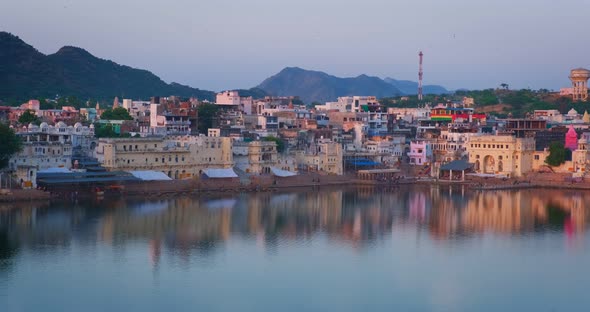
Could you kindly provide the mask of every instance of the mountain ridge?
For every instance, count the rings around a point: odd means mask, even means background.
[[[307,103],[333,101],[341,96],[358,95],[373,95],[379,97],[394,96],[401,95],[400,90],[379,78],[362,74],[355,77],[341,78],[319,71],[303,69],[299,67],[286,67],[278,73],[266,79],[256,87],[276,96],[299,95],[302,100]]]
[[[7,100],[12,102],[25,101],[31,98],[52,98],[58,95],[76,96],[85,99],[111,99],[117,96],[138,99],[148,99],[152,96],[173,95],[184,97],[195,97],[212,101],[215,97],[215,92],[191,87],[174,82],[168,84],[148,70],[135,68],[97,57],[83,48],[72,46],[64,46],[54,53],[46,55],[42,53],[16,36],[7,32],[0,32],[0,81],[4,82],[0,87],[0,99]]]

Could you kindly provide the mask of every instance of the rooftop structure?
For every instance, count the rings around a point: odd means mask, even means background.
[[[577,68],[572,70],[569,77],[572,83],[573,88],[572,92],[572,96],[574,101],[588,101],[588,87],[587,82],[590,77],[590,70],[582,68]]]

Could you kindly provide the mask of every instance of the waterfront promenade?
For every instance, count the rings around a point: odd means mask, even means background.
[[[586,179],[575,181],[567,178],[571,175],[556,173],[531,173],[524,177],[507,179],[467,176],[465,181],[456,181],[440,180],[424,177],[411,177],[401,176],[397,179],[388,181],[362,180],[351,174],[339,176],[333,175],[323,175],[315,173],[309,173],[287,178],[280,178],[266,175],[258,176],[252,176],[245,181],[237,179],[205,180],[196,179],[163,181],[149,181],[125,185],[123,189],[118,192],[106,192],[103,197],[122,196],[163,197],[183,194],[222,193],[269,192],[288,189],[303,188],[317,188],[329,186],[388,186],[393,187],[405,185],[458,185],[475,190],[490,190],[536,188],[571,189],[590,190],[590,180]],[[4,191],[0,196],[0,202],[14,202],[36,200],[48,200],[54,198],[72,198],[95,197],[95,193],[81,192],[47,192],[36,190],[13,189]]]

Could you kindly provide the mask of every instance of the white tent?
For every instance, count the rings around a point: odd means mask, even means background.
[[[293,172],[285,170],[279,169],[280,168],[271,167],[271,171],[273,175],[280,177],[287,177],[296,176],[297,174]]]
[[[46,173],[71,173],[71,171],[66,168],[60,167],[51,167],[53,168],[48,168],[41,170],[40,169],[37,173],[39,174],[40,172],[41,174]]]
[[[237,178],[238,176],[233,170],[232,168],[223,169],[213,168],[215,169],[211,168],[209,169],[205,169],[203,172],[207,177],[212,178]]]
[[[158,171],[129,171],[132,175],[144,181],[167,181],[172,180],[172,179],[162,172]]]

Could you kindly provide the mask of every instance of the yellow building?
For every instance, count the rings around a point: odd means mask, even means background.
[[[535,151],[535,143],[534,138],[518,138],[508,135],[483,135],[479,136],[472,136],[467,145],[467,150],[469,154],[469,162],[474,164],[474,168],[477,173],[492,174],[501,174],[510,177],[519,177],[533,170],[533,155]]]
[[[125,171],[146,170],[160,171],[172,178],[177,179],[189,178],[200,175],[205,168],[229,168],[233,166],[233,158],[231,146],[231,139],[226,137],[180,136],[171,136],[165,138],[161,137],[145,138],[100,138],[96,151],[96,156],[103,166],[109,170],[121,170]]]
[[[330,174],[339,175],[343,175],[343,158],[342,147],[340,143],[329,141],[331,140],[321,140],[313,145],[311,148],[305,151],[299,152],[296,155],[298,167],[301,169],[312,171],[321,171]]]
[[[233,147],[235,166],[246,173],[261,174],[267,174],[271,172],[271,167],[275,167],[277,163],[277,158],[278,156],[276,143],[271,141],[253,141],[251,142],[234,142]]]

